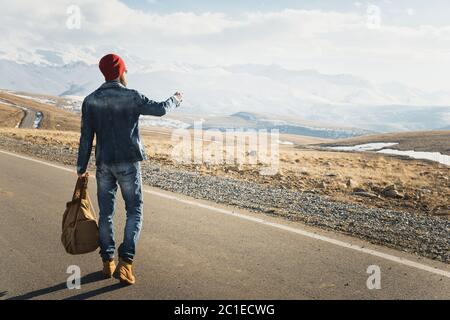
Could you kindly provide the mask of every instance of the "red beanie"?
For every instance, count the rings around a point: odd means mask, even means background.
[[[100,70],[104,76],[106,81],[108,81],[116,79],[122,75],[126,70],[125,61],[117,55],[113,54],[110,54],[106,55],[100,60],[99,65]]]

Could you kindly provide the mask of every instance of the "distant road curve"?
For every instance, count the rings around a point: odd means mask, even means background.
[[[24,116],[21,121],[19,125],[19,128],[35,128],[35,122],[37,111],[31,109],[28,109],[24,110]]]
[[[42,120],[43,116],[42,112],[39,111],[31,108],[20,106],[9,101],[8,100],[0,99],[1,103],[22,110],[24,113],[24,115],[20,122],[18,123],[17,127],[20,128],[39,128],[40,123]]]

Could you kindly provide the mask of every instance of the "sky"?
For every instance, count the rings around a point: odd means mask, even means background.
[[[277,0],[269,1],[247,0],[217,0],[86,0],[12,1],[0,0],[2,6],[0,30],[0,57],[25,62],[39,62],[40,56],[39,52],[58,51],[65,63],[79,59],[95,63],[101,54],[113,50],[120,54],[161,63],[172,63],[213,66],[256,63],[261,64],[276,64],[289,69],[312,69],[329,74],[353,74],[377,83],[399,82],[428,91],[449,90],[448,86],[450,71],[450,24],[448,17],[450,10],[450,0],[390,0],[368,1],[330,0],[326,1],[312,0]],[[79,20],[73,20],[77,9],[80,13]]]
[[[168,13],[176,11],[187,11],[199,13],[207,11],[222,12],[233,15],[245,12],[259,11],[263,12],[278,11],[288,8],[302,10],[317,10],[341,12],[360,12],[364,13],[370,4],[377,5],[383,11],[383,17],[386,22],[406,25],[417,26],[423,24],[431,24],[444,26],[448,24],[448,11],[450,7],[448,0],[433,0],[429,1],[421,0],[381,0],[369,1],[347,0],[274,0],[270,1],[252,0],[122,0],[122,2],[135,9],[164,13]]]

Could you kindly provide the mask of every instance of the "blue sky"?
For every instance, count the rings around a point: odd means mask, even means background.
[[[140,0],[120,0],[132,8],[153,12],[168,13],[181,11],[185,11],[198,13],[207,12],[221,12],[233,15],[237,15],[243,12],[250,12],[259,11],[263,12],[274,11],[278,11],[286,9],[297,9],[364,13],[368,5],[373,4],[381,8],[384,22],[392,24],[409,26],[428,25],[442,26],[449,24],[450,1],[446,0],[375,0],[371,1],[351,0],[271,0],[267,1],[255,0]]]

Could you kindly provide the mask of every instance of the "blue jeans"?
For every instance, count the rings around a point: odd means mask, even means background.
[[[101,164],[97,166],[96,174],[97,182],[97,192],[99,208],[99,230],[100,254],[103,260],[110,260],[114,258],[115,250],[115,243],[113,219],[115,211],[116,196],[118,185],[120,186],[126,209],[126,223],[123,242],[119,247],[118,252],[120,258],[131,263],[135,255],[136,244],[140,235],[143,219],[143,205],[142,182],[140,162],[133,162],[135,163]]]

